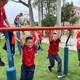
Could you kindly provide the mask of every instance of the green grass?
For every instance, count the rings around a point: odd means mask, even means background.
[[[77,52],[75,51],[69,51],[69,74],[65,77],[61,79],[58,79],[57,76],[57,63],[56,63],[54,68],[53,69],[52,73],[51,73],[47,71],[47,67],[49,64],[49,62],[47,58],[47,51],[48,45],[43,43],[42,45],[44,49],[44,51],[38,51],[38,55],[37,55],[35,60],[36,68],[35,69],[34,80],[80,80],[80,67],[78,65],[77,56]],[[3,50],[2,51],[2,46],[4,43],[3,42],[5,41],[1,41],[0,44],[0,52],[2,56],[2,60],[7,64],[3,67],[0,67],[0,80],[6,80],[6,70],[8,67],[7,53]],[[16,50],[16,54],[14,58],[15,65],[17,73],[17,80],[21,79],[20,78],[20,74],[21,62],[21,57],[18,52],[17,47]],[[64,60],[63,61],[64,53],[64,52],[62,48],[60,48],[60,52],[59,53],[62,59],[63,62]]]

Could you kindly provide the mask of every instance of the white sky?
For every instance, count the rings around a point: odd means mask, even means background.
[[[5,8],[9,22],[12,23],[13,23],[13,21],[15,17],[18,13],[23,12],[23,13],[26,12],[26,14],[30,14],[28,12],[28,8],[23,5],[19,3],[15,3],[15,2],[10,1],[6,4]],[[67,0],[65,1],[69,2],[73,1],[74,5],[80,7],[80,0]],[[33,9],[34,17],[37,22],[38,11],[35,9]],[[27,0],[25,0],[25,1],[26,1]],[[27,17],[28,19],[28,16]]]

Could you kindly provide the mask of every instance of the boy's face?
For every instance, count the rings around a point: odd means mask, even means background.
[[[58,35],[57,34],[53,34],[53,39],[55,42],[58,38]]]
[[[33,44],[34,44],[33,39],[29,39],[28,41],[27,39],[26,45],[30,48],[32,48]]]

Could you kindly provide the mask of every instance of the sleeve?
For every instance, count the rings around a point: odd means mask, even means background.
[[[76,37],[77,39],[80,38],[80,32],[78,33],[77,33]]]
[[[3,19],[5,20],[7,18],[6,13],[4,7],[3,9]]]
[[[61,41],[61,39],[59,37],[58,40],[59,44]]]

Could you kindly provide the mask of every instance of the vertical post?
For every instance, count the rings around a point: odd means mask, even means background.
[[[57,0],[57,26],[61,26],[61,0]],[[58,34],[59,37],[61,32],[61,31],[59,29]]]
[[[61,0],[57,0],[57,26],[61,26]]]
[[[66,41],[64,49],[64,74],[67,75],[68,73],[68,57],[69,51],[68,53],[69,50],[67,44],[68,46],[68,42],[70,38],[71,34],[71,30],[69,30],[69,34]]]
[[[64,74],[67,75],[68,73],[68,49],[69,51],[68,46],[65,46],[64,49]]]
[[[7,68],[6,72],[7,76],[7,80],[17,80],[16,77],[16,70],[14,66],[13,66],[11,54],[10,45],[9,40],[8,31],[5,31],[6,44],[7,48],[8,58],[8,62],[9,68]]]
[[[21,43],[18,41],[17,40],[17,45],[20,56],[22,52],[21,47]],[[20,32],[19,30],[16,34],[18,39],[20,39]]]

